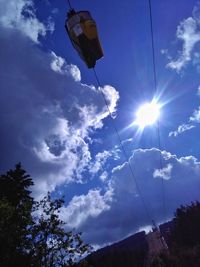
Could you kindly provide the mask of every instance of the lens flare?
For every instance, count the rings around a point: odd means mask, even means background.
[[[140,126],[138,127],[143,128],[146,126],[151,125],[155,123],[159,117],[160,113],[160,105],[158,104],[153,101],[150,103],[146,103],[141,106],[138,110],[136,114],[136,119],[134,122],[134,124]]]

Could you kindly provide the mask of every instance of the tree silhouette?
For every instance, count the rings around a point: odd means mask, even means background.
[[[30,258],[28,254],[28,250],[30,247],[30,241],[28,237],[29,233],[28,226],[33,224],[31,212],[32,213],[33,199],[30,195],[29,187],[33,185],[32,180],[25,170],[22,169],[21,164],[17,164],[14,170],[10,170],[4,175],[0,175],[0,258],[1,266],[16,266],[17,262],[21,262],[21,266],[26,266],[29,262]]]
[[[22,169],[21,164],[17,164],[14,170],[9,171],[5,174],[0,176],[0,267],[41,267],[74,266],[79,257],[90,251],[90,246],[84,243],[81,238],[81,234],[65,230],[65,224],[59,217],[60,209],[64,203],[63,199],[52,200],[50,193],[39,202],[34,201],[31,195],[30,187],[33,186],[33,182],[30,176]]]
[[[178,245],[180,246],[187,247],[192,247],[196,245],[200,245],[200,233],[199,229],[200,221],[200,203],[198,202],[192,202],[192,204],[178,208],[175,214],[174,227],[172,234],[172,241]]]
[[[79,257],[90,251],[90,246],[83,243],[80,232],[75,234],[71,231],[65,231],[64,227],[65,223],[59,218],[60,209],[64,203],[63,199],[52,200],[49,192],[46,197],[39,202],[36,203],[36,211],[40,212],[41,216],[35,219],[36,222],[32,230],[33,252],[33,256],[35,259],[35,266],[53,267],[54,266],[73,266]]]
[[[153,265],[152,263],[151,267],[155,266],[176,267],[186,267],[190,266],[195,267],[200,267],[200,233],[199,229],[200,221],[200,202],[194,202],[190,205],[182,206],[176,210],[175,215],[173,222],[173,226],[171,230],[171,234],[169,246],[170,252],[168,255],[164,254],[159,255]]]

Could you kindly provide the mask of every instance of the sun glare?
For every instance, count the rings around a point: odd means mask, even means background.
[[[146,126],[151,125],[155,123],[159,117],[160,111],[160,106],[156,103],[153,101],[150,103],[146,103],[141,106],[140,107],[138,110],[136,114],[136,119],[134,123],[135,124],[139,126],[140,128],[144,128]]]

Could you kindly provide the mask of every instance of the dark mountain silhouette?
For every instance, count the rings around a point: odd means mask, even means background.
[[[138,266],[142,266],[144,257],[146,256],[148,247],[147,244],[145,237],[145,232],[144,231],[138,233],[110,246],[105,247],[95,252],[88,256],[86,260],[89,264],[89,266],[100,267],[107,267],[122,266],[131,267]]]
[[[94,252],[78,265],[80,266],[99,267],[168,267],[200,267],[200,233],[199,229],[200,221],[200,202],[197,201],[190,204],[191,205],[181,206],[175,211],[174,218],[172,221],[163,224],[159,226],[161,234],[164,238],[167,244],[166,249],[157,250],[158,246],[156,239],[157,237],[159,241],[163,240],[159,238],[160,234],[156,229],[148,235],[144,232],[140,232],[112,245],[106,247]],[[155,240],[149,238],[155,236]],[[148,248],[147,238],[150,245]],[[88,265],[81,265],[84,263]]]
[[[136,267],[143,267],[147,258],[148,250],[148,246],[146,238],[146,234],[143,230],[123,240],[113,244],[100,249],[96,251],[89,255],[86,259],[88,266],[97,267]],[[171,221],[160,225],[160,230],[162,234],[166,240],[166,242],[170,242],[170,231],[173,226],[173,221]]]

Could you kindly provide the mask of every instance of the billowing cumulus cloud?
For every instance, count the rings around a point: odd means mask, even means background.
[[[167,180],[171,178],[171,175],[172,167],[174,167],[170,164],[168,164],[165,168],[159,169],[154,170],[153,177],[155,178],[159,177],[163,179],[166,179]]]
[[[53,51],[46,52],[37,45],[39,36],[45,35],[48,28],[37,19],[32,1],[3,1],[5,12],[0,22],[0,38],[2,53],[0,62],[1,80],[0,105],[1,127],[1,135],[0,144],[3,157],[1,161],[1,170],[4,171],[20,161],[29,173],[33,176],[35,183],[34,191],[37,196],[46,192],[55,190],[56,186],[71,182],[82,182],[83,178],[82,174],[87,168],[91,160],[90,149],[88,140],[95,130],[103,127],[103,120],[109,115],[98,88],[81,83],[81,73],[77,66],[68,63]],[[119,96],[118,92],[111,85],[107,85],[102,88],[111,112],[115,114]],[[27,12],[32,12],[28,17]],[[14,15],[16,19],[14,24]]]
[[[200,182],[199,176],[200,170],[200,163],[194,156],[178,157],[166,151],[160,151],[155,148],[151,149],[139,149],[135,150],[129,161],[134,171],[134,178],[131,176],[128,164],[126,163],[114,168],[112,176],[109,177],[110,181],[108,188],[108,192],[112,191],[112,196],[109,200],[109,209],[104,208],[104,212],[100,213],[95,219],[90,215],[84,220],[79,229],[85,233],[85,236],[89,242],[94,243],[103,244],[122,239],[140,228],[152,224],[146,213],[140,197],[141,192],[151,218],[156,220],[156,222],[162,222],[166,217],[170,218],[177,207],[182,204],[187,203],[199,198]],[[163,179],[166,203],[166,216],[164,219],[163,202],[163,196],[162,179]],[[68,208],[72,212],[70,216],[73,218],[73,213],[76,213],[76,209],[72,209],[70,204]],[[80,199],[76,197],[76,205],[79,206],[78,202],[82,203],[82,198],[87,196],[82,196]],[[83,207],[81,214],[87,212],[87,208]],[[160,168],[160,156],[161,156],[163,168]],[[74,224],[75,226],[78,219],[75,219]],[[136,178],[138,186],[134,183]],[[103,201],[99,199],[99,204]]]
[[[67,64],[63,58],[58,56],[52,51],[51,53],[52,57],[52,60],[50,65],[52,70],[53,70],[58,73],[65,75],[67,74],[68,75],[73,77],[76,82],[82,81],[81,80],[81,74],[79,68],[75,65],[71,64]]]
[[[106,171],[104,171],[99,177],[99,179],[103,182],[105,182],[107,180],[108,176],[108,172]]]
[[[110,208],[110,203],[112,200],[112,189],[108,189],[104,194],[102,194],[100,189],[91,189],[86,195],[74,196],[66,208],[62,208],[61,215],[64,221],[67,217],[67,226],[70,227],[76,227],[76,228],[83,224],[87,219],[92,218],[96,218],[102,213],[109,210]]]
[[[81,183],[87,182],[87,175],[100,178],[94,179],[97,184],[91,188],[91,184],[82,192],[72,197],[63,209],[61,214],[70,227],[74,227],[83,232],[88,242],[102,244],[118,240],[142,227],[151,224],[144,210],[140,197],[141,193],[152,217],[159,221],[163,221],[162,184],[162,177],[165,187],[168,219],[177,206],[198,198],[200,185],[199,179],[200,163],[196,158],[191,156],[179,158],[171,153],[153,148],[135,150],[129,160],[134,172],[134,178],[130,173],[129,164],[125,162],[118,166],[114,165],[120,154],[118,146],[110,150],[101,150],[90,148],[94,143],[93,135],[103,127],[105,119],[109,114],[100,92],[95,86],[86,84],[81,79],[81,73],[78,67],[69,63],[56,52],[42,49],[42,37],[48,36],[47,32],[53,30],[53,24],[38,21],[32,0],[7,1],[3,0],[1,4],[2,8],[0,12],[0,36],[1,50],[0,71],[1,79],[0,102],[1,136],[0,140],[1,154],[1,160],[0,171],[4,172],[20,161],[24,167],[34,179],[35,185],[33,189],[35,196],[40,197],[48,191],[54,191],[57,186],[63,186],[72,182]],[[184,44],[182,53],[175,69],[180,70],[189,60],[198,38],[197,13],[192,18],[183,22],[180,26],[178,35]],[[101,89],[104,94],[111,113],[115,118],[119,94],[115,88],[109,85],[105,85]],[[196,123],[198,119],[198,110],[192,115]],[[189,41],[186,37],[189,30],[193,39]],[[123,144],[134,141],[132,139],[127,139]],[[162,166],[160,166],[160,156],[162,160]],[[109,168],[104,167],[109,163]],[[100,138],[97,133],[96,139]],[[139,187],[136,186],[135,178]]]
[[[32,0],[17,0],[19,1],[12,0],[6,1],[8,0],[2,0],[1,2],[0,17],[0,24],[5,27],[9,29],[17,29],[23,34],[29,37],[33,41],[37,43],[39,42],[39,36],[45,36],[47,32],[48,31],[52,32],[54,29],[54,24],[48,20],[46,24],[41,23],[37,18],[35,12],[34,4]]]
[[[177,59],[172,59],[168,56],[167,56],[170,61],[167,65],[167,67],[175,70],[179,73],[190,61],[194,59],[198,60],[198,64],[199,63],[198,56],[199,53],[193,54],[196,44],[199,43],[200,39],[200,6],[198,5],[194,7],[194,8],[192,16],[188,18],[181,21],[177,28],[176,34],[177,40],[179,40],[182,44],[182,48],[178,53]]]
[[[109,157],[112,155],[111,151],[106,151],[106,150],[102,152],[100,152],[95,156],[95,160],[93,164],[91,164],[90,169],[89,168],[90,173],[95,174],[101,170],[104,165]]]
[[[119,154],[120,150],[117,148],[115,148],[109,151],[105,150],[96,154],[94,159],[90,164],[88,167],[89,172],[93,175],[94,175],[100,172],[101,171],[103,172],[101,176],[100,178],[102,181],[105,180],[106,176],[107,176],[105,171],[103,173],[104,168],[105,169],[105,165],[108,160],[108,159],[112,157],[113,160],[118,160],[119,158]]]

